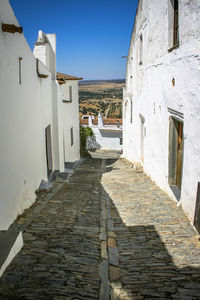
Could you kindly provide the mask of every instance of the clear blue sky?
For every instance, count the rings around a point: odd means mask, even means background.
[[[83,77],[85,80],[92,79],[118,79],[125,78],[126,68],[126,60],[120,57],[128,55],[129,46],[138,0],[41,0],[35,0],[31,1],[25,0],[10,0],[11,5],[21,26],[23,26],[24,34],[32,50],[37,37],[38,30],[42,30],[46,33],[56,33],[57,37],[57,71],[72,75]]]

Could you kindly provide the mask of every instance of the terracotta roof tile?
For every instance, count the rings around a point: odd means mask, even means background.
[[[88,119],[80,119],[80,124],[83,125],[88,125]]]
[[[103,119],[104,125],[116,125],[116,123],[118,120],[121,126],[123,122],[122,123],[122,119]],[[83,125],[87,125],[88,123],[88,119],[80,119],[80,124]],[[93,120],[93,125],[98,125],[98,118],[97,118]]]
[[[122,119],[116,119],[118,118],[114,119],[103,119],[104,123],[104,125],[116,125],[116,123],[118,120],[121,126],[122,124]]]
[[[81,78],[69,75],[62,73],[57,72],[57,80],[59,84],[64,84],[66,81],[71,80],[81,80],[84,78]]]

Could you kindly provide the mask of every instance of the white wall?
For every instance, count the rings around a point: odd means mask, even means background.
[[[122,137],[122,133],[118,130],[113,130],[113,131],[108,129],[106,130],[105,131],[105,127],[103,131],[101,129],[93,127],[91,127],[95,135],[97,144],[102,148],[100,149],[111,150],[121,150],[123,149],[123,145],[120,145],[120,137]]]
[[[199,87],[200,69],[200,58],[199,54],[200,40],[200,28],[199,24],[200,14],[200,2],[196,0],[189,2],[185,0],[179,1],[180,21],[179,19],[180,35],[180,43],[179,47],[168,53],[169,44],[168,17],[168,1],[148,0],[140,1],[132,36],[127,65],[127,73],[126,88],[124,92],[124,103],[123,107],[124,111],[124,156],[131,161],[141,161],[141,114],[145,119],[144,125],[146,132],[146,137],[144,137],[144,170],[154,181],[174,199],[175,199],[168,184],[168,159],[169,137],[169,116],[177,116],[168,111],[168,107],[184,115],[184,151],[183,172],[181,194],[181,203],[190,220],[193,220],[196,200],[197,183],[200,181],[200,162],[199,158],[200,152],[199,130],[200,126],[200,91]],[[143,65],[138,65],[139,49],[139,37],[141,33],[143,36]],[[131,125],[130,121],[130,101],[133,100],[133,121]],[[175,80],[175,86],[171,85],[173,77]]]
[[[61,138],[60,144],[63,144],[64,160],[66,162],[72,162],[80,159],[80,139],[79,118],[79,114],[78,81],[76,80],[68,80],[64,84],[59,85],[59,91],[60,123],[60,140]],[[64,103],[63,100],[70,101],[69,90],[70,85],[72,88],[72,102]],[[73,145],[71,145],[71,135],[70,131],[73,127]]]
[[[62,122],[62,109],[59,97],[60,89],[59,85],[56,80],[56,34],[46,34],[40,30],[38,36],[37,42],[35,44],[33,54],[34,52],[34,56],[40,60],[39,68],[39,72],[43,74],[41,71],[41,61],[50,72],[51,76],[50,77],[51,81],[47,83],[46,88],[43,89],[44,93],[44,99],[46,99],[43,108],[43,118],[46,123],[45,129],[49,125],[51,125],[52,147],[53,170],[64,171],[64,155],[63,151]],[[51,95],[48,95],[47,92],[50,87],[51,91]]]
[[[44,64],[51,74],[52,80],[56,81],[56,35],[54,34],[46,34],[40,30],[38,34],[38,38],[35,44],[33,53],[36,58],[40,59],[40,61]]]
[[[56,58],[55,57],[55,35],[46,35],[42,33],[46,40],[44,48],[41,50],[40,45],[36,45],[34,49],[35,55],[44,62],[39,62],[38,68],[40,73],[48,76],[48,78],[39,78],[37,73],[36,64],[36,59],[30,49],[22,33],[11,33],[0,31],[0,103],[1,107],[0,112],[0,145],[1,149],[0,164],[0,174],[1,178],[0,185],[1,194],[0,199],[0,230],[6,230],[10,226],[14,219],[33,203],[36,197],[35,191],[39,186],[42,179],[47,180],[47,168],[46,153],[45,130],[47,126],[51,125],[53,161],[53,169],[64,170],[64,163],[63,154],[60,158],[60,148],[58,134],[59,127],[58,124],[58,102],[57,95],[58,85],[55,81]],[[1,0],[0,5],[0,23],[14,24],[19,26],[8,0]],[[19,57],[21,57],[21,85],[19,82]],[[50,73],[47,68],[49,66]]]
[[[35,196],[34,190],[36,190],[42,177],[46,176],[43,161],[43,154],[42,147],[37,145],[43,145],[41,133],[42,129],[40,91],[39,87],[40,83],[36,71],[36,64],[35,59],[30,50],[23,35],[18,33],[13,34],[0,31],[0,83],[1,97],[0,124],[1,132],[0,139],[1,151],[0,165],[1,175],[0,188],[1,192],[0,209],[0,229],[7,229],[17,215],[33,203]],[[3,0],[0,4],[0,22],[5,23],[19,25],[7,0]],[[19,84],[19,57],[22,57],[22,85]]]

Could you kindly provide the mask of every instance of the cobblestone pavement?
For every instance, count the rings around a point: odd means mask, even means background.
[[[111,284],[111,288],[112,299],[200,299],[200,245],[199,236],[193,228],[180,207],[177,207],[176,203],[169,199],[166,194],[159,189],[145,174],[132,168],[131,164],[124,160],[119,160],[105,169],[111,172],[103,173],[102,184],[107,194],[107,203],[108,235],[114,235],[114,242],[117,246],[116,255],[119,261],[119,266],[116,258],[115,271],[118,279]]]
[[[111,299],[127,300],[154,299],[200,299],[200,245],[199,236],[193,228],[180,208],[172,201],[143,173],[139,170],[134,170],[131,164],[122,159],[87,159],[75,172],[70,178],[69,183],[65,183],[45,204],[33,217],[30,212],[25,214],[21,218],[22,222],[27,223],[27,219],[33,219],[23,232],[24,247],[7,269],[0,281],[0,299],[4,300],[35,299],[33,300],[96,299],[106,300]],[[34,206],[41,206],[41,198]]]
[[[100,281],[99,273],[100,253],[99,231],[100,217],[100,196],[101,161],[97,160],[89,160],[84,164],[79,166],[77,171],[71,177],[69,183],[65,183],[59,191],[53,196],[23,233],[24,243],[22,250],[13,261],[4,274],[0,286],[0,299],[35,299],[33,300],[48,299],[58,300],[67,299],[99,299]]]

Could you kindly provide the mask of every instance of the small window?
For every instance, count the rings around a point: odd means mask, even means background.
[[[173,33],[174,31],[173,36],[173,45],[177,45],[179,42],[179,13],[178,0],[174,0],[174,29]]]
[[[70,86],[69,89],[69,97],[71,103],[72,101],[72,86]]]
[[[179,4],[178,0],[168,0],[168,45],[169,49],[168,50],[169,52],[178,47],[179,45]]]
[[[121,136],[120,141],[120,145],[123,145],[123,138]]]
[[[141,33],[139,40],[139,65],[142,65],[143,61],[143,37]]]
[[[72,126],[70,130],[71,140],[71,146],[73,146],[74,142],[73,132],[73,128]]]
[[[132,118],[133,120],[132,116],[132,112],[133,106],[132,100],[131,102],[130,105],[131,103],[130,108],[130,123],[132,123]]]
[[[21,86],[22,82],[22,59],[23,58],[19,57],[19,83]]]

